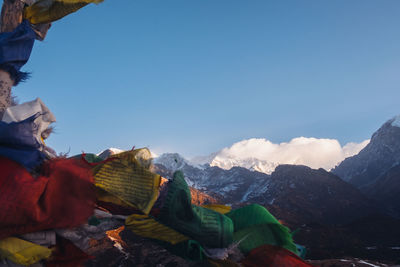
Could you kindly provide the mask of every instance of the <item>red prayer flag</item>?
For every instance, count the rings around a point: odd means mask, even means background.
[[[259,247],[258,247],[249,252],[245,259],[241,263],[246,267],[278,267],[312,267],[312,265],[304,261],[299,257],[290,251],[286,249],[277,246],[269,245],[264,245]]]
[[[96,199],[95,188],[91,171],[90,166],[86,164],[80,159],[55,159],[44,163],[41,174],[37,177],[33,177],[22,165],[1,156],[0,158],[0,239],[13,235],[39,231],[54,228],[61,228],[74,227],[86,222],[93,213]]]

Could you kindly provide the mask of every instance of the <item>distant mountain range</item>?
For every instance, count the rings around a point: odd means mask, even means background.
[[[307,247],[311,258],[326,258],[348,256],[362,257],[370,259],[390,260],[400,260],[400,255],[397,249],[400,245],[400,155],[400,115],[386,122],[373,134],[369,143],[357,154],[347,158],[330,171],[323,169],[314,169],[304,166],[287,164],[275,166],[268,163],[250,159],[246,162],[234,163],[235,158],[227,163],[246,167],[236,167],[222,168],[205,163],[196,165],[186,160],[178,154],[164,154],[155,159],[155,171],[166,177],[171,177],[175,170],[182,170],[191,186],[213,196],[221,202],[230,204],[235,207],[252,203],[262,204],[274,215],[293,229],[302,229],[295,240]],[[207,160],[218,158],[214,155]]]
[[[321,192],[326,192],[323,196],[327,202],[331,195],[333,199],[346,199],[346,196],[338,196],[346,190],[357,190],[352,193],[348,192],[348,197],[359,195],[359,202],[366,202],[361,197],[366,197],[377,201],[381,207],[384,206],[384,210],[396,216],[400,215],[400,115],[384,123],[382,127],[372,135],[371,141],[357,154],[346,159],[329,172],[322,169],[316,170],[303,166],[295,165],[279,165],[249,157],[244,161],[240,159],[234,159],[217,164],[218,156],[215,154],[207,158],[197,159],[197,164],[190,162],[177,153],[168,153],[160,156],[154,160],[157,170],[166,177],[171,177],[174,170],[183,170],[189,185],[207,192],[220,194],[225,201],[232,204],[243,202],[253,201],[272,204],[284,195],[294,193],[298,196],[309,194],[309,201],[315,200],[315,204],[321,205],[321,201],[315,196]],[[223,166],[211,166],[209,162]],[[225,168],[231,164],[232,168]],[[340,206],[338,200],[335,204]],[[238,165],[247,167],[235,167]],[[308,184],[301,187],[300,184]],[[354,199],[350,202],[355,203]],[[356,209],[360,211],[364,209]]]
[[[289,208],[294,216],[295,206],[302,206],[298,209],[303,211],[307,207],[311,210],[319,210],[319,215],[311,213],[308,217],[304,212],[302,222],[306,217],[334,222],[346,221],[338,218],[334,219],[336,210],[343,212],[349,209],[347,220],[351,220],[357,214],[366,214],[368,210],[373,211],[369,206],[373,202],[383,211],[395,216],[400,216],[400,115],[383,124],[372,136],[370,142],[357,154],[347,158],[329,172],[323,169],[316,170],[300,165],[281,165],[253,158],[221,160],[218,152],[206,157],[199,157],[191,161],[187,160],[177,153],[165,153],[154,159],[155,170],[164,177],[171,178],[174,171],[182,170],[190,186],[217,197],[230,204],[235,205],[239,203],[255,202],[267,205],[279,204],[279,206],[289,206],[291,200],[294,206]],[[123,151],[116,149],[108,149],[99,154],[102,158],[106,158],[111,155]],[[333,216],[327,216],[324,212],[325,208],[331,212]],[[353,208],[357,212],[350,212]]]

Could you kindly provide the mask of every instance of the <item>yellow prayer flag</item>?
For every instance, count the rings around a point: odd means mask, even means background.
[[[18,238],[12,237],[0,240],[0,258],[5,258],[10,260],[15,263],[27,266],[38,262],[43,259],[47,259],[51,255],[52,251],[46,247],[41,246]]]
[[[217,212],[221,214],[225,214],[231,211],[232,208],[230,206],[219,204],[208,204],[206,205],[205,205],[200,206]]]
[[[57,20],[67,15],[75,12],[88,4],[93,3],[99,3],[104,0],[38,0],[32,5],[25,8],[24,13],[24,18],[29,20],[33,24],[49,23]]]
[[[95,185],[100,188],[115,196],[146,214],[148,215],[158,196],[161,179],[161,176],[153,173],[149,170],[151,162],[151,155],[149,149],[139,149],[136,150],[125,152],[112,157],[112,159],[103,163],[96,167],[96,171],[94,175],[95,181]]]
[[[146,215],[133,214],[127,218],[125,222],[126,228],[131,230],[136,234],[143,237],[149,238],[156,239],[168,242],[174,245],[175,244],[182,242],[188,239],[188,237],[166,226],[152,218]]]

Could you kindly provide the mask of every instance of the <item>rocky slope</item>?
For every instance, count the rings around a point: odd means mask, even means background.
[[[400,230],[398,226],[400,224],[400,220],[387,216],[376,214],[356,220],[348,224],[337,226],[331,226],[319,224],[311,224],[303,225],[294,237],[297,242],[306,246],[309,259],[327,259],[349,257],[373,260],[389,264],[390,267],[394,264],[400,264],[400,247],[399,242]],[[327,266],[341,266],[339,265],[324,265]]]
[[[250,198],[249,202],[259,203],[268,206],[277,206],[275,214],[281,219],[292,225],[299,226],[304,223],[341,224],[351,221],[355,219],[367,216],[375,210],[374,203],[369,200],[357,189],[342,180],[338,177],[322,169],[315,170],[305,166],[291,165],[279,165],[272,174],[271,177],[263,186],[267,187],[266,193]]]
[[[379,202],[381,207],[392,216],[400,217],[400,138],[400,115],[383,124],[381,128],[374,133],[369,144],[357,155],[345,159],[342,163],[332,170],[333,173],[357,187],[369,197]]]
[[[396,217],[400,217],[400,164],[388,170],[384,175],[382,175],[379,179],[374,185],[366,189],[366,194],[379,203],[381,207],[385,207],[388,213]]]
[[[390,169],[400,164],[400,125],[398,121],[400,121],[400,117],[399,116],[384,123],[381,128],[376,131],[372,136],[370,143],[358,154],[348,158],[331,171],[340,177],[344,180],[349,182],[364,191],[366,191],[371,187]]]

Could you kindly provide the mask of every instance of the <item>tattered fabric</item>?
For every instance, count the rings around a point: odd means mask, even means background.
[[[85,222],[93,213],[95,202],[95,195],[93,181],[93,177],[90,169],[84,162],[74,159],[57,159],[46,162],[40,176],[34,177],[22,166],[6,158],[0,158],[0,234],[0,239],[14,235],[27,233],[56,228],[65,228],[78,226]]]
[[[225,215],[233,221],[234,227],[234,236],[233,238],[235,242],[239,242],[239,247],[243,254],[247,254],[253,249],[266,244],[279,246],[288,249],[294,253],[298,252],[288,228],[280,224],[278,220],[273,216],[263,207],[257,204],[253,204],[231,211]]]
[[[43,231],[31,233],[24,234],[18,236],[23,239],[39,245],[45,246],[47,247],[52,246],[56,244],[56,234],[54,230],[46,230],[48,231]]]
[[[41,164],[45,158],[45,154],[41,150],[41,145],[36,138],[38,130],[35,120],[41,115],[36,113],[35,115],[19,122],[15,122],[7,123],[0,120],[0,156],[6,157],[21,164],[30,171]]]
[[[152,173],[149,169],[151,162],[151,155],[148,149],[136,149],[138,150],[128,151],[117,155],[92,168],[95,173],[95,185],[100,188],[109,193],[115,197],[119,198],[131,206],[140,210],[145,214],[149,214],[150,211],[157,199],[161,179],[160,175]]]
[[[126,228],[130,230],[136,234],[143,237],[155,239],[160,240],[171,243],[173,245],[184,241],[189,239],[182,234],[163,224],[148,216],[148,215],[133,214],[127,218],[125,222]]]
[[[40,261],[40,260],[49,258],[52,252],[51,250],[46,247],[38,245],[28,241],[13,237],[11,237],[0,240],[0,259],[4,258],[8,259],[17,264],[25,265],[25,266],[34,264]]]
[[[231,219],[230,219],[224,215],[209,209],[197,206],[191,204],[191,196],[189,188],[183,177],[183,173],[179,171],[174,174],[173,180],[168,184],[168,192],[165,203],[160,212],[158,219],[163,223],[181,233],[197,241],[201,244],[208,247],[218,247],[223,248],[232,243],[233,233],[233,225]]]
[[[69,267],[84,266],[83,263],[89,259],[94,258],[83,251],[77,247],[70,241],[60,236],[57,236],[57,243],[53,251],[52,257],[46,262],[46,267]]]
[[[36,36],[36,34],[26,19],[20,25],[11,32],[5,32],[0,34],[0,69],[1,69],[9,73],[14,82],[14,85],[17,85],[21,80],[25,80],[28,76],[28,74],[20,71],[21,67],[27,62],[30,56]]]
[[[36,127],[35,134],[36,138],[40,144],[44,145],[42,137],[42,133],[47,130],[50,125],[56,121],[56,119],[54,115],[42,101],[39,97],[34,100],[17,105],[8,107],[5,111],[3,116],[1,120],[8,123],[15,122],[19,122],[29,118],[37,114],[39,114],[34,121]]]
[[[37,0],[33,5],[26,8],[25,7],[24,18],[28,19],[32,24],[49,23],[60,19],[67,15],[75,12],[88,4],[93,3],[99,3],[104,0]]]

